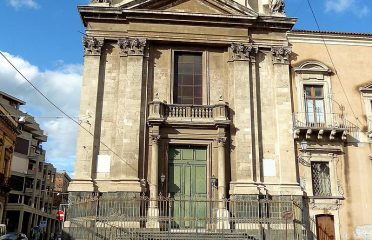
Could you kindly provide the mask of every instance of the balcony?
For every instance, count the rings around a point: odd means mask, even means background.
[[[371,140],[372,138],[372,116],[368,116],[367,120],[368,128],[368,136]]]
[[[214,125],[230,125],[229,115],[229,111],[228,104],[222,101],[222,98],[217,104],[211,105],[194,105],[168,104],[157,99],[153,100],[155,101],[149,103],[149,113],[148,122],[151,124],[161,124],[163,123],[171,125],[199,125],[203,126]]]
[[[325,137],[329,138],[329,140],[340,139],[346,142],[348,134],[352,133],[357,132],[358,127],[353,124],[347,120],[344,114],[332,113],[322,113],[315,116],[311,113],[302,112],[302,113],[293,113],[294,134],[294,138],[297,139],[299,138],[301,134],[304,134],[306,139],[310,139],[313,135],[318,139],[322,139]]]

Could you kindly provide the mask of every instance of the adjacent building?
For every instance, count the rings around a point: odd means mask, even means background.
[[[12,117],[18,121],[20,132],[15,141],[15,145],[11,169],[10,190],[6,211],[6,223],[9,231],[21,232],[30,235],[32,228],[46,221],[46,225],[43,232],[50,234],[54,230],[57,223],[55,216],[52,212],[53,200],[53,193],[56,170],[52,164],[45,161],[45,151],[42,147],[42,143],[47,142],[47,137],[39,125],[32,116],[20,110],[20,106],[26,103],[0,91],[0,104],[10,113]]]
[[[57,172],[56,175],[54,185],[54,192],[55,196],[54,197],[53,208],[58,210],[59,209],[65,209],[65,208],[68,204],[68,190],[69,184],[71,181],[71,179],[67,172],[63,171],[61,172]]]
[[[81,99],[80,129],[78,139],[75,175],[69,188],[72,202],[92,196],[99,204],[89,202],[91,211],[86,213],[85,219],[96,219],[94,230],[102,234],[113,228],[122,238],[131,234],[134,240],[147,233],[151,237],[183,238],[204,234],[205,239],[228,237],[239,239],[284,239],[289,234],[291,239],[363,239],[372,225],[369,187],[371,183],[371,127],[372,71],[368,62],[372,52],[372,34],[301,31],[292,31],[296,19],[284,15],[284,1],[232,0],[134,0],[115,0],[111,1],[92,1],[90,5],[78,7],[86,32],[84,40],[84,72]],[[89,235],[92,225],[71,221],[71,227]],[[76,221],[83,219],[78,208],[86,205],[72,205],[70,218]],[[140,198],[147,203],[134,203]]]
[[[8,194],[10,190],[10,186],[11,168],[12,161],[15,145],[16,138],[19,133],[18,124],[13,118],[7,110],[0,104],[0,220],[3,225],[5,222],[5,209],[7,201]]]

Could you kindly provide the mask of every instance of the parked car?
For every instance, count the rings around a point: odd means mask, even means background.
[[[18,233],[12,232],[13,233],[9,233],[4,235],[0,237],[0,240],[28,240],[27,236],[26,235],[22,233]]]

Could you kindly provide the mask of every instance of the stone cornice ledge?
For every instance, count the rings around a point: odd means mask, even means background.
[[[343,45],[364,46],[372,46],[372,36],[367,35],[345,34],[340,33],[340,34],[327,33],[307,32],[288,32],[288,38],[289,42],[296,43],[324,44],[324,43],[331,45]]]

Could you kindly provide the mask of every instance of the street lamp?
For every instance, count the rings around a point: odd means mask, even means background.
[[[308,148],[308,144],[306,140],[302,140],[300,143],[301,147],[301,151],[306,152],[307,148]]]
[[[306,154],[308,147],[308,142],[306,140],[302,140],[300,143],[301,150],[300,148],[301,153],[299,153],[298,158],[298,162],[304,165],[305,166],[311,166],[311,165],[310,161],[309,161],[305,159],[304,160],[304,155]]]

